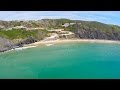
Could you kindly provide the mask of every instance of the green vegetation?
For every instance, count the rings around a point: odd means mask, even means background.
[[[95,21],[86,21],[76,20],[62,19],[44,19],[49,22],[49,23],[48,27],[51,28],[55,28],[55,29],[59,28],[63,28],[62,25],[64,25],[66,23],[78,23],[75,25],[71,25],[63,29],[67,30],[72,31],[73,31],[77,29],[84,30],[99,30],[103,32],[111,33],[113,30],[119,32],[120,31],[120,27],[116,25],[111,25],[102,23]],[[53,23],[54,21],[54,25]]]
[[[104,32],[111,32],[112,30],[119,31],[120,31],[120,27],[115,25],[111,25],[105,24],[99,22],[93,21],[89,22],[91,21],[86,21],[88,22],[84,22],[82,23],[83,25],[88,27],[94,30],[97,30],[95,29],[100,30]]]
[[[36,35],[35,33],[35,38],[39,39],[40,40],[41,40],[47,36],[48,36],[48,33],[50,33],[46,30],[37,30]]]
[[[46,30],[32,30],[32,31],[25,31],[25,30],[13,29],[13,30],[8,30],[8,31],[5,31],[5,30],[0,30],[0,36],[10,39],[20,39],[21,37],[23,39],[29,37],[29,36],[35,37],[35,38],[40,38],[41,37],[42,38],[43,37],[43,34],[45,36],[47,35],[47,31]],[[39,34],[39,35],[38,35]],[[39,36],[39,37],[38,37]]]
[[[32,26],[35,27],[39,27],[39,25],[37,23],[33,22],[32,21]]]
[[[76,20],[72,20],[61,18],[63,19],[42,19],[42,21],[27,21],[29,22],[21,21],[12,21],[8,22],[6,21],[2,21],[1,20],[0,25],[2,25],[8,28],[9,27],[18,26],[22,25],[20,26],[24,26],[28,28],[30,27],[34,28],[38,27],[42,27],[48,29],[48,30],[50,29],[62,29],[62,28],[66,30],[74,32],[76,30],[85,30],[90,31],[88,30],[93,31],[101,31],[107,33],[111,33],[112,35],[113,31],[116,32],[120,32],[120,26],[107,24],[102,23],[94,21],[86,21]],[[0,30],[0,36],[3,37],[10,39],[17,39],[21,38],[22,39],[26,38],[30,36],[34,37],[38,39],[42,39],[46,36],[47,36],[49,32],[47,32],[47,30],[32,30],[30,31],[14,29],[12,30],[7,31],[3,30]],[[73,25],[70,25],[67,27],[66,28],[61,25],[64,25],[66,23],[77,23]]]
[[[66,28],[65,29],[65,30],[69,30],[72,31],[76,29],[79,30],[77,29],[82,30],[94,30],[92,31],[97,30],[104,32],[111,33],[112,33],[112,31],[120,32],[120,26],[115,25],[111,25],[105,24],[99,22],[93,21],[77,21],[77,24],[76,25],[72,25]],[[80,23],[82,24],[79,24]]]
[[[71,25],[65,28],[64,29],[69,31],[73,31],[76,30],[76,25]]]
[[[61,26],[61,24],[70,23],[72,21],[68,19],[54,19],[56,20],[58,25],[60,24]]]

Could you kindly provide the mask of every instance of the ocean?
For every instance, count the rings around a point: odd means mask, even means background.
[[[6,52],[4,53],[0,53],[0,79],[119,79],[120,77],[120,44],[105,43],[101,43],[79,42],[73,42],[69,43],[61,43],[48,46],[40,46],[32,48],[22,50]]]

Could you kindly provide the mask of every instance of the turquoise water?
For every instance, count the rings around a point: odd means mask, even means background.
[[[9,79],[7,78],[14,79],[105,79],[109,78],[111,79],[120,78],[120,44],[113,44],[87,43],[82,43],[78,42],[80,43],[71,43],[57,44],[50,46],[41,46],[33,48],[23,50],[19,51],[14,51],[3,53],[0,54],[0,78],[3,79]]]

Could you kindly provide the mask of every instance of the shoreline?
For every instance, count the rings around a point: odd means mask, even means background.
[[[33,47],[36,47],[41,45],[49,46],[54,44],[57,44],[57,43],[70,43],[70,42],[90,42],[90,43],[115,43],[115,44],[120,44],[120,41],[114,41],[114,40],[101,40],[101,39],[57,39],[57,40],[50,40],[50,41],[39,41],[39,42],[35,42],[36,43],[26,44],[26,45],[23,45],[23,47],[19,47],[19,48],[11,49],[11,50],[8,50],[4,52],[9,52],[15,50],[15,51],[18,51],[18,50],[28,49],[28,48],[33,48]],[[5,53],[3,52],[3,53]]]
[[[99,43],[113,43],[120,44],[120,41],[108,40],[92,39],[60,39],[56,40],[44,41],[42,41],[37,42],[30,44],[24,46],[38,46],[42,44],[45,45],[45,44],[49,44],[62,43],[75,42],[86,42]]]

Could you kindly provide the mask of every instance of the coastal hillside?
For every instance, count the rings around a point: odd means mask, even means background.
[[[84,24],[84,22],[80,24],[76,24],[75,27],[74,31],[73,32],[75,33],[76,37],[83,39],[98,39],[113,40],[120,40],[120,27],[118,26],[113,25],[109,25],[97,22],[85,22]]]
[[[83,39],[97,39],[114,40],[120,40],[120,26],[114,25],[105,24],[100,22],[92,21],[73,20],[65,19],[41,19],[43,20],[39,20],[19,21],[0,21],[0,51],[4,51],[15,48],[16,47],[20,47],[24,45],[24,44],[28,44],[43,40],[45,41],[46,40],[65,39],[72,39],[76,38]]]

